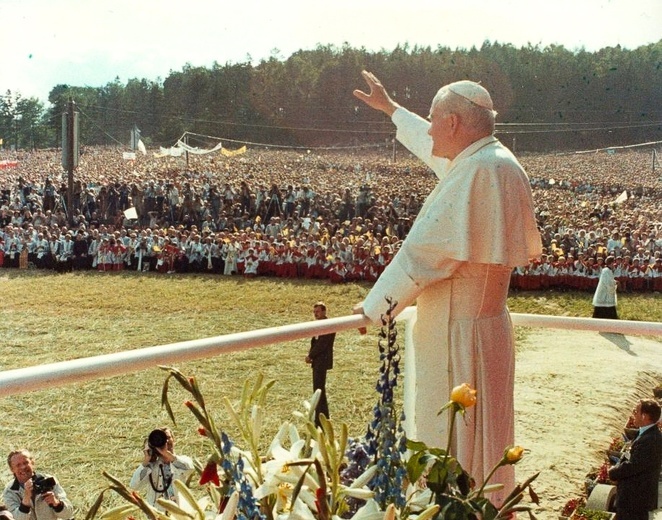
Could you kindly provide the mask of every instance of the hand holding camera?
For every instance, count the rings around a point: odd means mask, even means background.
[[[155,462],[159,456],[164,462],[169,463],[175,460],[175,456],[169,448],[169,439],[167,433],[162,429],[155,429],[148,435],[145,452],[145,460],[148,462]]]
[[[43,495],[49,492],[52,492],[56,485],[55,477],[49,477],[39,476],[35,475],[32,479],[32,489],[34,495]]]
[[[55,477],[47,477],[35,475],[34,477],[25,483],[25,495],[31,497],[31,499],[35,498],[39,496],[50,506],[54,508],[58,507],[60,505],[60,501],[56,496],[53,491],[56,485]]]

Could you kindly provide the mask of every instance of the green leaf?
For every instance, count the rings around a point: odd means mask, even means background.
[[[440,515],[444,520],[474,520],[476,517],[471,508],[466,506],[463,502],[449,496],[450,499],[442,508]]]
[[[184,483],[179,480],[175,480],[173,483],[174,487],[176,488],[179,495],[180,502],[184,501],[188,502],[191,507],[194,508],[201,519],[205,519],[205,514],[203,510],[192,494],[190,490]]]
[[[165,380],[162,390],[161,397],[161,404],[166,410],[172,422],[176,425],[176,423],[173,411],[168,398],[169,380],[171,376],[169,374]]]
[[[418,481],[427,467],[427,463],[425,459],[425,452],[420,451],[411,455],[407,463],[406,469],[409,481],[413,483]]]
[[[346,423],[341,423],[340,443],[339,448],[339,453],[344,454],[345,454],[347,449],[348,435],[348,428]]]
[[[413,452],[421,452],[429,450],[427,446],[424,442],[408,439],[406,441],[406,446],[408,451]]]
[[[194,415],[198,420],[201,426],[210,431],[211,431],[211,427],[206,417],[198,408],[194,403],[191,403],[191,407],[187,405],[187,407]]]
[[[96,515],[103,501],[105,491],[110,488],[107,488],[101,492],[94,503],[92,507],[88,512],[85,517],[85,520],[89,520],[93,519]]]
[[[481,517],[485,520],[493,520],[499,517],[499,515],[504,511],[499,511],[489,500],[483,496],[480,497],[473,500],[468,501],[468,503],[474,511],[481,512]]]
[[[100,517],[100,519],[107,520],[123,520],[130,516],[132,516],[138,512],[139,508],[134,505],[130,504],[124,504],[119,506],[112,508],[104,512]]]
[[[184,389],[190,393],[192,393],[192,387],[190,383],[188,378],[181,373],[178,369],[171,367],[160,367],[169,372],[180,384]]]
[[[194,519],[197,517],[195,515],[183,509],[173,502],[162,498],[158,498],[157,503],[168,513],[168,517],[190,519]]]
[[[189,380],[189,384],[191,385],[191,392],[193,396],[203,409],[205,408],[205,403],[203,395],[199,388],[197,381],[193,375]]]
[[[307,473],[312,465],[313,461],[311,460],[307,460],[305,461],[298,461],[295,463],[287,464],[290,466],[307,466],[305,470],[303,471],[301,476],[298,481],[293,490],[292,496],[291,503],[294,504],[302,488]]]

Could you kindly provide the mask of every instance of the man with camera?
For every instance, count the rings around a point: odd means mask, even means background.
[[[143,452],[144,456],[142,463],[135,471],[130,482],[130,487],[137,491],[146,491],[146,499],[148,503],[158,508],[157,501],[160,497],[177,503],[178,499],[176,490],[173,484],[174,480],[186,481],[194,469],[193,461],[189,456],[175,455],[174,444],[174,437],[170,428],[160,428],[152,431],[146,439]]]
[[[73,506],[68,500],[63,489],[52,476],[35,473],[34,458],[26,448],[10,452],[7,459],[9,467],[15,478],[3,491],[3,500],[7,508],[16,520],[41,520],[68,519],[73,517]]]

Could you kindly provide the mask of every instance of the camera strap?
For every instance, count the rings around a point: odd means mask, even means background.
[[[153,472],[150,473],[149,478],[150,484],[153,490],[157,493],[165,495],[172,482],[173,478],[169,465],[167,469],[167,473],[164,464],[159,463],[158,465],[163,487],[159,487],[159,479],[157,474],[157,480],[156,485],[153,478]]]

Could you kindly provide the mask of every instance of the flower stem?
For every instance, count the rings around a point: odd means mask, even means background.
[[[491,478],[497,470],[498,469],[502,466],[502,461],[501,461],[495,465],[491,470],[487,477],[484,480],[479,490],[478,491],[476,496],[481,496],[486,485]]]
[[[453,434],[454,429],[455,417],[457,413],[457,408],[454,402],[452,406],[453,413],[451,414],[447,445],[446,449],[442,463],[442,467],[446,467],[447,460],[450,452]],[[444,489],[447,479],[447,473],[445,473],[441,488]]]

